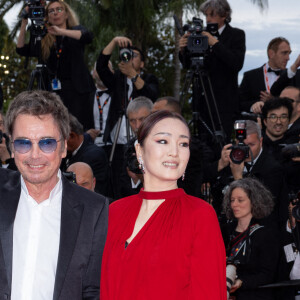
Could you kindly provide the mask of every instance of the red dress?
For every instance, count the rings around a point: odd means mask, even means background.
[[[182,188],[163,192],[146,192],[141,190],[139,194],[121,199],[110,205],[108,234],[103,256],[101,277],[100,300],[180,300],[184,299],[226,300],[226,279],[225,250],[218,222],[213,208],[201,199],[186,195]],[[129,245],[125,248],[126,241],[132,234],[134,227],[143,199],[165,199],[134,238]]]

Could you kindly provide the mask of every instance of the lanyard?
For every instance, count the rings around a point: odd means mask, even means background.
[[[54,46],[57,58],[57,61],[55,73],[55,78],[57,78],[57,73],[59,65],[59,61],[62,53],[63,47],[63,41],[64,37],[63,35],[59,46],[58,48],[57,42],[55,39],[54,44]]]
[[[100,126],[100,132],[102,132],[103,126],[103,110],[105,106],[109,101],[110,97],[110,96],[109,94],[107,98],[104,102],[102,107],[100,101],[100,96],[98,92],[96,92],[96,98],[98,106],[99,112],[99,116],[100,116],[99,120]]]
[[[267,73],[267,68],[265,63],[264,68],[264,75],[266,87],[268,93],[270,93],[270,88],[269,79]],[[276,80],[277,80],[279,76],[277,76]]]

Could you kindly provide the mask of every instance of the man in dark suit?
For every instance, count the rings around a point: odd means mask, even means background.
[[[288,191],[284,177],[284,172],[283,168],[263,147],[263,139],[261,134],[261,130],[258,124],[253,121],[246,120],[246,126],[247,136],[243,143],[249,146],[250,150],[249,158],[247,158],[239,164],[233,163],[230,157],[231,149],[232,144],[225,145],[222,151],[220,160],[212,164],[211,168],[214,173],[215,178],[219,177],[219,180],[222,186],[227,185],[232,179],[237,180],[247,176],[254,177],[259,180],[270,190],[274,197],[275,205],[271,218],[280,224],[286,220],[287,216],[287,209],[288,205],[287,198]]]
[[[229,23],[231,20],[231,8],[226,0],[222,0],[214,1],[208,0],[201,5],[200,10],[205,14],[207,23],[218,23],[218,33],[214,36],[208,32],[204,31],[203,35],[207,36],[209,45],[208,56],[204,58],[204,68],[211,79],[212,87],[216,100],[217,108],[220,114],[222,124],[228,139],[232,130],[233,123],[238,112],[238,73],[241,69],[243,65],[246,48],[245,43],[245,32],[239,29],[231,27]],[[212,124],[208,112],[208,108],[205,101],[201,86],[199,91],[197,89],[194,82],[193,100],[204,121],[212,128]],[[181,60],[185,68],[191,68],[191,56],[186,47],[190,33],[185,33],[179,41]],[[216,130],[220,129],[219,123],[216,117],[216,111],[212,102],[212,96],[208,91],[209,104],[212,110],[213,119],[213,123],[216,124]],[[208,83],[204,75],[204,85],[207,90]]]
[[[7,126],[12,142],[12,153],[20,173],[0,168],[0,242],[1,246],[0,255],[0,299],[27,299],[45,299],[64,300],[99,299],[99,284],[101,264],[101,259],[107,231],[107,223],[108,201],[104,197],[89,191],[67,181],[59,170],[61,159],[66,156],[66,142],[69,135],[69,119],[67,110],[60,99],[56,94],[44,91],[28,91],[20,94],[12,101],[7,114]]]
[[[243,79],[239,88],[239,102],[240,110],[250,112],[261,113],[261,109],[265,102],[271,98],[270,90],[282,71],[285,70],[291,51],[289,41],[281,37],[276,37],[270,41],[267,48],[268,62],[262,66],[258,68],[245,72]]]
[[[62,171],[66,171],[67,168],[72,164],[76,162],[84,162],[88,164],[92,169],[94,175],[96,179],[96,183],[95,192],[99,193],[103,195],[107,195],[108,179],[108,160],[105,152],[102,147],[99,147],[89,141],[84,134],[83,127],[76,118],[70,114],[69,116],[70,120],[70,134],[67,143],[67,149],[68,155],[63,161],[61,167]]]

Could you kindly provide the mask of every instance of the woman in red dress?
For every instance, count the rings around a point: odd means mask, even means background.
[[[190,156],[189,146],[190,136],[188,127],[185,121],[180,115],[165,111],[159,111],[152,114],[145,119],[138,132],[138,143],[136,147],[137,158],[144,173],[144,187],[139,194],[124,198],[115,202],[110,206],[108,235],[103,257],[102,266],[100,300],[181,300],[185,299],[226,300],[225,252],[219,225],[214,210],[209,204],[198,198],[187,195],[183,190],[177,188],[177,179],[183,175]]]

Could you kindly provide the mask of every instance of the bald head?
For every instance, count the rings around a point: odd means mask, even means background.
[[[167,110],[171,112],[175,112],[179,114],[181,114],[181,109],[179,101],[175,98],[170,96],[165,96],[167,97],[163,97],[156,100],[153,106],[152,111],[153,112],[161,110]]]
[[[93,172],[91,168],[88,164],[81,162],[76,162],[68,167],[67,172],[71,172],[75,173],[76,177],[76,182],[78,185],[83,187],[89,190],[94,191],[96,180],[94,177]]]

